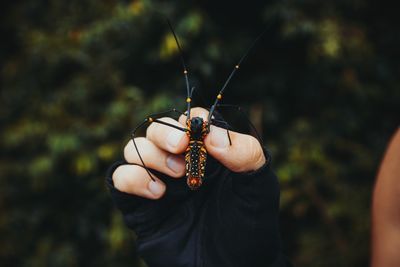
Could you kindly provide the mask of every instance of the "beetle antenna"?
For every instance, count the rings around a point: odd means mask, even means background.
[[[241,64],[248,55],[255,45],[267,31],[267,27],[266,29],[262,31],[252,43],[238,62],[234,67],[232,71],[225,82],[222,88],[219,92],[217,96],[213,105],[211,106],[210,111],[208,116],[208,120],[210,123],[210,120],[218,103],[222,98],[223,93],[225,89],[238,69],[239,69]]]
[[[188,76],[188,71],[185,62],[183,54],[183,51],[179,42],[176,34],[169,19],[167,17],[167,22],[176,42],[180,56],[183,69],[183,71],[185,78],[187,92],[187,96],[186,100],[187,104],[187,113],[186,111],[187,117],[187,121],[189,120],[190,116],[191,102],[192,98],[192,94],[194,87],[191,92],[190,89],[190,88]]]

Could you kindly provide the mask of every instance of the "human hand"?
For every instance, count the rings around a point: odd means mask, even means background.
[[[183,266],[229,266],[233,267],[252,266],[288,266],[281,253],[279,231],[279,186],[276,177],[269,167],[269,157],[264,156],[264,151],[259,142],[252,136],[229,131],[232,143],[230,146],[226,130],[213,125],[204,141],[209,156],[207,162],[203,185],[197,191],[191,191],[186,184],[186,179],[181,179],[185,174],[185,163],[182,154],[188,146],[188,138],[185,132],[157,123],[152,123],[147,130],[146,137],[136,138],[139,151],[147,167],[151,169],[156,182],[152,181],[144,168],[140,166],[141,162],[131,140],[126,146],[124,152],[125,162],[116,163],[110,170],[107,181],[112,197],[123,215],[126,223],[136,233],[138,252],[150,267]],[[185,116],[181,116],[178,122],[168,117],[160,120],[182,127],[185,123]],[[207,117],[207,110],[195,107],[191,112],[193,116]]]
[[[185,172],[185,164],[184,157],[180,154],[184,153],[189,143],[189,139],[185,132],[176,129],[168,126],[153,122],[147,129],[146,137],[139,137],[135,139],[140,153],[147,167],[174,178],[180,178],[184,176]],[[229,143],[226,129],[211,125],[210,132],[204,140],[206,149],[209,155],[213,157],[223,165],[230,170],[237,173],[254,171],[260,168],[265,164],[266,160],[263,150],[257,139],[252,136],[230,131],[231,145]],[[141,165],[140,159],[136,151],[131,139],[124,148],[124,156],[127,162],[139,165],[121,165],[114,171],[113,178],[114,186],[120,191],[146,198],[153,199],[157,199],[163,196],[166,190],[165,183],[155,176],[156,181],[152,181],[146,171]],[[202,108],[193,108],[191,112],[192,117],[201,117],[206,121],[208,115],[208,111]],[[165,118],[159,119],[180,127],[185,127],[186,116],[182,115],[179,119],[179,122],[170,118]]]

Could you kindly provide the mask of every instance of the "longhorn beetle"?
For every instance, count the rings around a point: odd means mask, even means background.
[[[225,89],[240,66],[242,62],[257,42],[264,34],[266,30],[259,34],[234,67],[218,94],[213,104],[210,108],[208,117],[206,121],[199,117],[190,117],[191,104],[194,87],[190,88],[188,72],[183,55],[183,52],[175,32],[168,18],[167,22],[176,42],[180,56],[186,85],[187,95],[186,101],[187,105],[186,112],[183,113],[175,109],[173,109],[163,112],[150,115],[132,131],[131,137],[136,151],[142,164],[149,176],[151,180],[156,181],[152,174],[147,167],[140,154],[135,139],[136,132],[144,125],[152,123],[159,123],[177,129],[186,133],[189,138],[189,144],[185,152],[186,174],[188,187],[192,190],[198,189],[202,184],[205,173],[205,169],[207,157],[207,151],[204,144],[204,139],[210,131],[210,126],[217,123],[226,125],[227,134],[230,145],[232,144],[228,129],[229,125],[224,121],[216,120],[213,115],[217,108],[234,108],[238,111],[242,112],[239,106],[219,104]],[[159,118],[171,113],[175,113],[186,116],[186,127],[181,127],[159,120]],[[244,116],[252,129],[255,133],[259,142],[262,146],[262,141],[254,126],[248,118]]]

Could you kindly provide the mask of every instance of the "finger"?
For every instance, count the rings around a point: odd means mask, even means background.
[[[140,166],[134,165],[120,165],[114,172],[112,177],[115,188],[122,192],[135,195],[146,198],[153,199],[157,199],[161,197],[165,193],[166,187],[163,182],[153,175],[156,181],[152,181],[144,168]]]
[[[205,109],[200,107],[196,107],[191,109],[190,114],[192,118],[195,117],[200,117],[204,119],[202,120],[207,120],[209,112]],[[179,121],[182,125],[186,125],[186,121],[187,117],[188,116],[182,115],[179,117]]]
[[[165,151],[156,146],[153,142],[143,137],[138,137],[140,138],[135,138],[135,142],[146,167],[153,169],[168,175],[176,178],[184,176],[185,172],[185,163],[183,157],[184,156],[172,154]],[[132,140],[131,139],[125,147],[124,152],[124,156],[127,162],[131,163],[142,164],[142,163],[136,150]]]
[[[233,131],[229,131],[232,143],[230,146],[226,128],[225,129],[211,125],[210,132],[205,139],[205,145],[208,153],[229,169],[235,172],[244,172],[257,170],[264,165],[266,161],[265,156],[260,144],[257,139],[250,135],[241,134]],[[206,120],[209,112],[203,108],[197,107],[192,109],[191,110],[191,117],[201,117]],[[178,121],[182,124],[186,123],[186,116],[181,115]]]
[[[182,131],[166,125],[155,122],[153,122],[147,129],[146,135],[147,139],[151,141],[158,147],[171,153],[175,154],[179,154],[185,151],[189,141],[186,132]],[[177,126],[184,128],[184,125],[182,125],[177,121],[170,118],[165,117],[158,120]]]
[[[245,172],[257,170],[265,164],[266,160],[263,150],[257,139],[250,135],[248,135],[230,131],[229,132],[232,143],[230,146],[226,128],[225,129],[211,125],[210,132],[205,139],[205,145],[208,153],[229,169],[235,172]]]

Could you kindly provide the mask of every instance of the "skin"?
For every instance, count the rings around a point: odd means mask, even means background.
[[[377,176],[376,184],[374,189],[372,213],[372,254],[371,267],[395,267],[400,266],[400,129],[393,137],[388,147]]]
[[[184,153],[189,143],[189,138],[185,133],[176,129],[157,123],[153,123],[147,128],[146,137],[139,137],[135,139],[137,143],[140,153],[147,167],[151,168],[175,178],[183,178],[185,174],[185,162],[182,153]],[[257,170],[265,164],[266,160],[262,149],[257,139],[252,136],[230,131],[232,145],[229,144],[226,130],[215,126],[211,126],[210,131],[204,141],[208,154],[215,158],[222,164],[234,172],[245,172]],[[120,191],[150,199],[158,199],[162,197],[167,189],[164,183],[155,176],[156,182],[152,181],[146,172],[142,167],[133,165],[123,165],[114,170],[113,177],[114,186]],[[124,156],[127,162],[132,163],[141,164],[138,156],[134,148],[132,140],[130,140],[124,150]],[[191,113],[192,118],[198,116],[207,121],[208,111],[202,108],[192,108]],[[168,118],[160,118],[164,121],[181,127],[185,127],[186,117],[182,115],[178,121]]]

